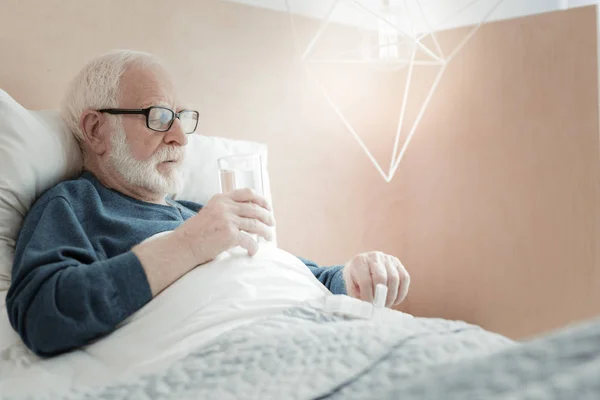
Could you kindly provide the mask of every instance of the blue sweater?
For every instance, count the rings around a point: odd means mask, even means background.
[[[137,200],[105,187],[90,172],[84,172],[79,179],[61,183],[48,191],[34,204],[25,219],[16,247],[11,283],[6,302],[10,322],[28,347],[37,354],[43,356],[53,355],[80,347],[114,330],[117,325],[153,298],[144,270],[131,248],[156,233],[174,229],[200,211],[202,205],[195,203],[169,200],[169,205],[158,205]],[[321,267],[310,261],[301,259],[319,280],[333,293],[344,294],[345,290],[340,267]]]

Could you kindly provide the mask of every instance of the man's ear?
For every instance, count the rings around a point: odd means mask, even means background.
[[[107,151],[108,133],[107,125],[108,121],[102,113],[92,110],[84,110],[80,119],[80,126],[84,136],[84,140],[92,151],[98,155],[102,155]]]

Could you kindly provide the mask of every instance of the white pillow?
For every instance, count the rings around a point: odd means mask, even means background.
[[[0,89],[0,291],[9,287],[15,243],[24,217],[37,198],[46,190],[61,181],[76,176],[81,170],[81,154],[75,139],[56,112],[46,111],[30,111],[21,106],[5,92]]]
[[[0,291],[8,289],[10,283],[15,243],[25,215],[38,197],[44,192],[61,181],[73,178],[79,175],[82,165],[81,153],[76,140],[60,117],[58,111],[31,111],[26,109],[0,89]],[[271,203],[269,180],[266,169],[267,151],[266,145],[252,142],[191,135],[188,145],[184,189],[176,195],[176,199],[194,201],[204,204],[215,194],[219,192],[218,167],[216,159],[229,154],[250,153],[260,153],[263,158],[265,195]]]

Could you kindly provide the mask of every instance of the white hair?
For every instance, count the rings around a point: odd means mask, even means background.
[[[162,65],[161,61],[154,55],[143,52],[127,50],[116,50],[105,54],[89,62],[78,74],[71,83],[62,104],[62,116],[73,134],[80,143],[84,141],[84,135],[80,125],[80,119],[83,112],[87,109],[118,108],[119,104],[120,84],[121,78],[127,67],[131,64],[145,66]]]

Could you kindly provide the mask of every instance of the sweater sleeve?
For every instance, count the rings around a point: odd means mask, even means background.
[[[311,271],[318,280],[322,283],[334,294],[347,294],[347,293],[342,273],[343,267],[342,265],[327,267],[321,267],[314,262],[300,257],[298,257]]]
[[[130,251],[109,259],[99,259],[84,230],[67,200],[58,196],[32,209],[25,219],[16,248],[11,283],[6,302],[9,319],[13,327],[32,351],[41,356],[53,355],[85,345],[91,341],[114,330],[117,325],[140,308],[153,297],[144,271],[137,257]]]

